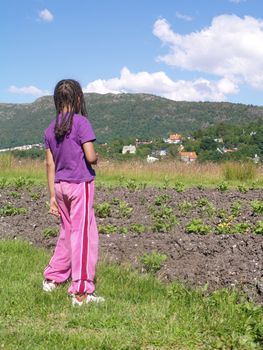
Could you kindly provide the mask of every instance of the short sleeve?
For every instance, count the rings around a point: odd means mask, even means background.
[[[44,135],[44,145],[45,149],[49,149],[50,147],[49,141],[47,136],[47,132],[45,132]]]
[[[96,139],[96,137],[90,122],[89,121],[89,120],[84,117],[82,117],[78,127],[78,135],[80,144],[87,142],[95,141]]]

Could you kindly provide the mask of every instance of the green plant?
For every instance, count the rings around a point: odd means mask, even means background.
[[[197,200],[196,205],[196,206],[201,208],[206,206],[209,202],[207,198],[201,198]]]
[[[192,209],[193,205],[189,202],[184,200],[184,201],[178,203],[177,206],[182,215],[185,215],[186,214]]]
[[[13,192],[10,192],[10,196],[12,196],[14,198],[21,198],[21,194],[15,191],[11,191]]]
[[[193,219],[186,225],[186,229],[185,229],[187,233],[196,233],[204,235],[208,233],[210,229],[211,228],[207,225],[203,223],[201,219]]]
[[[141,259],[144,268],[147,272],[155,274],[156,272],[160,270],[163,264],[167,259],[167,257],[165,254],[161,254],[155,251],[154,251],[149,254],[145,253]]]
[[[217,216],[221,219],[222,219],[226,218],[227,214],[226,210],[224,209],[218,209],[217,214]]]
[[[110,202],[111,204],[115,205],[119,205],[121,201],[119,198],[115,197],[113,197]]]
[[[99,233],[104,234],[114,234],[118,232],[118,230],[117,226],[110,224],[103,224],[99,225],[98,229]]]
[[[144,225],[142,224],[134,224],[130,225],[130,227],[131,231],[139,234],[144,233],[146,229]]]
[[[157,206],[159,206],[167,204],[167,202],[170,198],[167,194],[163,194],[158,196],[155,198],[154,204]]]
[[[154,224],[153,226],[153,230],[159,232],[166,232],[170,231],[173,226],[178,223],[176,218],[174,214],[173,215],[173,210],[172,208],[165,205],[163,205],[157,209],[153,209],[152,212]]]
[[[168,177],[166,175],[163,181],[163,184],[162,189],[167,189],[169,187],[169,183],[170,181]]]
[[[182,182],[178,181],[177,180],[174,184],[173,189],[174,189],[179,193],[183,192],[185,188],[184,184]]]
[[[34,181],[31,179],[26,179],[25,177],[21,176],[20,176],[14,180],[14,185],[16,189],[20,189],[21,188],[30,186],[34,184]]]
[[[32,199],[36,201],[36,200],[40,199],[41,196],[40,193],[33,193],[30,195]]]
[[[234,216],[232,215],[227,216],[227,214],[219,224],[217,224],[216,229],[216,233],[219,234],[230,234],[232,229],[232,222],[234,218]]]
[[[251,202],[251,205],[254,213],[261,214],[262,216],[263,212],[263,201],[259,200],[255,200]]]
[[[234,217],[238,217],[240,215],[241,211],[241,203],[240,201],[236,201],[232,203],[231,208],[231,212]]]
[[[49,238],[53,237],[57,237],[57,236],[59,232],[59,228],[57,227],[49,227],[45,229],[44,229],[43,233],[44,237]]]
[[[105,218],[111,216],[111,205],[107,202],[103,202],[105,203],[98,204],[94,206],[95,211],[95,215],[100,218]]]
[[[196,189],[203,190],[204,190],[204,186],[202,184],[198,184],[196,187],[198,188]]]
[[[221,192],[224,192],[228,190],[228,184],[224,181],[223,181],[217,185],[217,190]]]
[[[2,189],[6,188],[8,183],[7,184],[7,179],[5,178],[0,178],[0,189]]]
[[[26,213],[27,211],[27,209],[25,208],[17,208],[11,205],[12,204],[7,204],[7,205],[1,208],[0,209],[0,216],[13,216]]]
[[[124,201],[121,201],[119,204],[119,216],[122,217],[126,218],[130,218],[133,211],[133,208],[128,205],[129,204]]]
[[[138,187],[136,183],[136,180],[134,179],[128,179],[126,182],[125,186],[130,192],[134,192]]]
[[[126,227],[122,227],[119,229],[121,234],[128,234],[128,228]]]
[[[263,235],[263,220],[259,220],[259,222],[258,220],[255,226],[254,232],[257,234],[259,234]]]
[[[248,233],[251,227],[252,226],[248,223],[244,222],[245,223],[238,223],[234,225],[233,226],[231,230],[231,233],[240,234]]]
[[[247,193],[248,191],[247,185],[246,187],[244,184],[241,184],[237,186],[238,191],[242,193]]]
[[[231,223],[227,221],[222,221],[224,222],[220,222],[217,226],[216,229],[216,233],[219,234],[230,234],[231,232]]]

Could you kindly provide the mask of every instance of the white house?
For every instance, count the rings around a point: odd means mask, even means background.
[[[147,159],[147,163],[153,163],[159,160],[158,158],[148,155],[146,161]]]
[[[136,152],[136,146],[132,145],[128,145],[130,146],[123,146],[122,153],[123,154],[127,154],[127,153],[131,154],[135,154]]]

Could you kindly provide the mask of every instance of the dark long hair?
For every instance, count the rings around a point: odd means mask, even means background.
[[[62,139],[71,132],[73,122],[73,118],[74,114],[79,114],[87,116],[87,112],[83,92],[79,83],[72,79],[65,79],[58,82],[54,90],[54,100],[56,112],[55,135],[57,139]],[[66,113],[63,112],[64,108],[68,108],[68,112]]]

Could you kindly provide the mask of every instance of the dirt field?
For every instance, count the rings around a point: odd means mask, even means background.
[[[217,190],[191,189],[179,193],[175,190],[167,189],[147,188],[132,191],[126,188],[115,189],[107,188],[97,188],[95,202],[97,217],[100,232],[100,258],[110,262],[128,263],[143,272],[144,267],[141,259],[144,254],[155,251],[166,255],[167,259],[157,274],[163,281],[180,280],[191,286],[207,286],[209,292],[223,287],[236,288],[245,292],[249,299],[263,305],[263,229],[258,222],[263,220],[262,190],[250,190],[245,193],[229,190],[222,192]],[[55,232],[59,221],[48,214],[47,198],[47,189],[40,187],[34,187],[18,189],[8,187],[0,190],[0,239],[25,239],[38,246],[53,248],[56,242]],[[26,212],[22,209],[20,213],[18,208],[25,208]],[[191,221],[196,218],[202,221]]]

